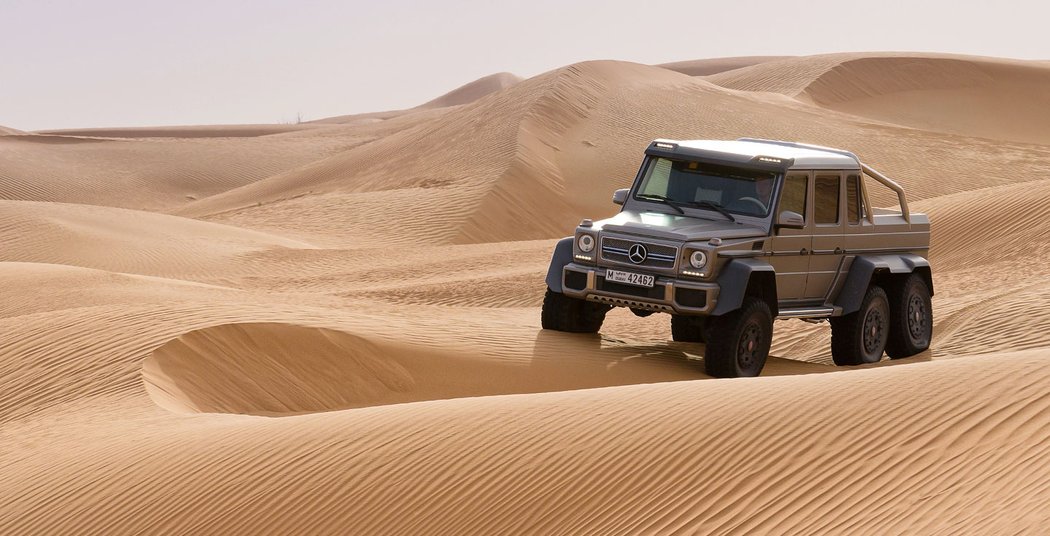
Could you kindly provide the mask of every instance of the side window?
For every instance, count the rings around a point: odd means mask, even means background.
[[[822,175],[817,175],[815,183],[815,220],[817,224],[837,224],[839,221],[839,212],[840,184],[841,180],[840,176]]]
[[[859,224],[864,210],[862,199],[860,184],[860,175],[852,174],[847,177],[846,185],[847,221],[851,224]]]
[[[807,175],[789,175],[786,179],[784,185],[784,190],[781,197],[780,207],[780,211],[792,211],[802,215],[805,220],[806,212],[808,177]]]

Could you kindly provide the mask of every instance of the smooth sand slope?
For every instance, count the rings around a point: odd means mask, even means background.
[[[924,54],[845,54],[764,61],[706,77],[656,67],[608,61],[571,65],[446,106],[270,133],[266,127],[213,127],[222,137],[203,136],[201,127],[162,130],[34,134],[0,137],[0,467],[0,533],[654,534],[1044,534],[1050,520],[1050,146],[1035,130],[1009,126],[1013,109],[1037,127],[1044,63]],[[745,135],[784,138],[844,147],[905,184],[913,206],[933,218],[935,336],[931,351],[903,360],[843,369],[830,364],[827,326],[777,321],[773,353],[761,379],[712,380],[702,374],[703,345],[671,342],[667,316],[611,312],[600,336],[571,335],[538,329],[544,275],[552,246],[581,218],[612,214],[611,190],[630,184],[646,142],[653,137],[731,138]],[[914,115],[924,101],[979,94],[966,108],[934,107],[935,123]]]

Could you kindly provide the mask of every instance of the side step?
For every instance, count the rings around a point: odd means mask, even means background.
[[[802,319],[811,318],[825,318],[833,316],[836,312],[835,307],[805,307],[801,308],[781,308],[778,313],[777,319],[783,319],[798,318]]]

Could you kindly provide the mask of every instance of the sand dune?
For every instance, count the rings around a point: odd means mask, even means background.
[[[371,223],[393,210],[401,215],[399,222],[407,232],[427,228],[434,241],[460,243],[535,239],[556,236],[578,221],[580,214],[609,215],[608,192],[631,183],[641,149],[654,137],[731,138],[747,135],[847,146],[908,187],[912,199],[1014,182],[1018,175],[1033,176],[1048,173],[1044,149],[888,125],[845,114],[814,122],[814,114],[822,110],[810,104],[721,88],[703,80],[657,68],[619,62],[590,62],[552,71],[443,114],[426,118],[391,134],[314,163],[186,205],[178,213],[297,236],[304,240],[344,247],[375,240],[399,240]],[[1000,163],[985,157],[991,151],[1009,158],[1017,173],[1003,174]],[[947,174],[958,177],[948,185],[934,179]],[[931,160],[935,165],[914,166],[915,161]],[[328,242],[337,229],[339,242]]]
[[[0,125],[0,136],[15,135],[21,135],[26,133],[19,130],[7,127]]]
[[[926,54],[853,53],[795,58],[724,58],[657,67],[608,61],[574,64],[523,81],[495,74],[430,102],[444,107],[333,118],[308,126],[234,126],[85,130],[0,137],[0,343],[0,533],[656,534],[1041,534],[1050,523],[1050,223],[1050,141],[1045,138],[1046,63]],[[581,218],[611,215],[610,192],[631,182],[644,146],[652,137],[731,138],[745,135],[792,139],[848,148],[906,186],[912,206],[931,215],[935,321],[932,349],[910,358],[848,368],[831,365],[828,326],[778,320],[773,352],[761,378],[714,380],[702,374],[703,345],[671,342],[666,314],[639,318],[623,308],[612,312],[597,337],[539,330],[543,279],[552,247]]]

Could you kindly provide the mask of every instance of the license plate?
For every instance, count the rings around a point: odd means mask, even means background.
[[[605,280],[614,282],[643,287],[654,287],[655,276],[648,275],[625,272],[613,270],[608,270],[606,274]]]

